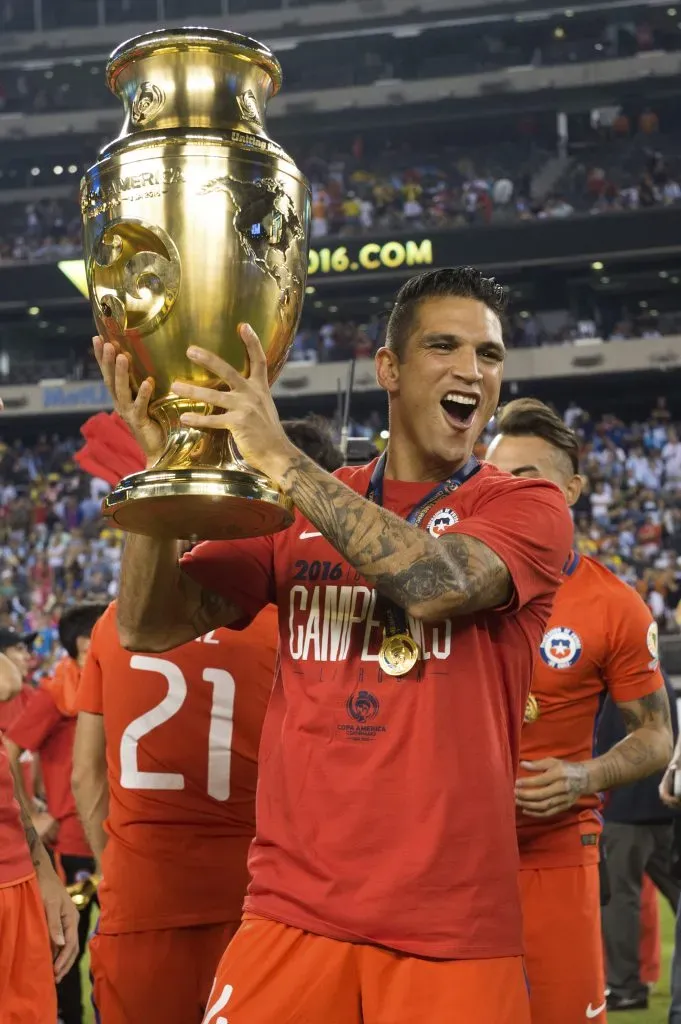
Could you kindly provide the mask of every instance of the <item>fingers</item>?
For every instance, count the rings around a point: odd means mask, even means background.
[[[187,351],[187,357],[194,363],[208,370],[214,375],[227,383],[229,387],[233,389],[238,388],[244,379],[238,371],[214,353],[196,346],[191,346]]]
[[[264,373],[265,382],[267,379],[267,360],[260,339],[251,325],[247,323],[242,323],[239,327],[239,333],[246,349],[249,360],[249,379],[262,379]]]
[[[521,813],[525,816],[538,819],[543,818],[553,817],[568,810],[572,805],[570,802],[561,802],[542,810],[532,810],[524,808],[521,808]]]
[[[673,808],[677,808],[681,806],[681,797],[675,795],[673,790],[674,784],[675,771],[678,770],[676,765],[670,765],[662,779],[658,790],[660,798],[667,807]]]
[[[130,384],[130,366],[128,358],[124,353],[117,352],[116,348],[111,342],[104,342],[100,336],[94,336],[93,341],[93,350],[105,384],[112,396],[116,409],[123,418],[127,417],[133,409],[133,399]]]
[[[546,758],[536,761],[521,761],[520,764],[523,769],[530,771],[539,772],[548,770],[555,767],[561,763],[555,758]]]
[[[174,381],[171,386],[174,393],[179,396],[188,398],[205,403],[210,406],[215,406],[219,408],[229,408],[229,396],[231,392],[220,391],[216,389],[207,388],[179,381]]]
[[[93,350],[105,384],[111,393],[114,398],[115,396],[114,368],[115,362],[115,352],[112,345],[106,345],[101,337],[95,336],[93,339]]]
[[[200,429],[204,428],[209,429],[231,429],[231,423],[228,415],[222,414],[205,415],[192,413],[183,413],[180,418],[182,424]]]
[[[75,961],[79,951],[78,924],[78,913],[67,893],[64,892],[61,914],[63,945],[54,962],[55,979],[59,983],[70,969]]]
[[[149,414],[148,409],[154,390],[154,378],[148,377],[141,383],[136,397],[132,406],[132,417],[134,421],[140,424],[146,420]]]
[[[561,779],[561,775],[555,771],[546,771],[540,775],[532,777],[516,779],[516,790],[529,791],[541,789],[554,782]]]
[[[536,805],[549,798],[561,797],[569,792],[569,782],[565,779],[546,780],[548,781],[539,789],[527,790],[520,790],[516,787],[516,803],[530,806]]]
[[[246,379],[267,384],[267,360],[260,339],[250,324],[242,323],[238,329],[248,357],[249,369]],[[193,362],[207,369],[224,381],[233,389],[237,389],[244,379],[231,365],[214,353],[197,346],[191,346],[187,351],[188,358]]]
[[[122,411],[128,412],[133,407],[133,399],[130,384],[130,365],[127,357],[124,353],[114,354],[114,396]],[[110,347],[113,351],[113,346],[105,345],[105,351]]]

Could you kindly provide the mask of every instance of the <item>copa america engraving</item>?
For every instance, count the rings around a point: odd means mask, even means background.
[[[99,334],[129,356],[135,388],[149,375],[156,383],[150,411],[168,433],[165,452],[152,468],[125,478],[105,501],[104,512],[126,531],[169,537],[234,538],[273,532],[291,523],[291,504],[267,478],[244,464],[227,431],[207,432],[180,425],[180,414],[187,411],[207,412],[206,406],[172,395],[170,384],[175,378],[215,388],[221,384],[185,357],[192,342],[214,351],[242,373],[247,371],[245,351],[237,333],[239,323],[250,322],[263,343],[271,385],[284,363],[300,316],[305,286],[310,202],[307,182],[287,154],[267,136],[264,125],[267,100],[281,87],[281,68],[271,51],[257,41],[226,31],[191,28],[156,32],[136,37],[115,50],[107,65],[107,85],[123,102],[127,113],[121,135],[102,150],[99,161],[85,174],[81,188],[85,257],[90,297]]]

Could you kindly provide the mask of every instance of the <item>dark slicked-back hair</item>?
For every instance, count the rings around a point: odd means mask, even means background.
[[[79,637],[88,638],[91,634],[95,624],[107,608],[107,604],[91,603],[74,606],[63,613],[59,621],[58,630],[60,643],[70,657],[76,659],[78,654],[77,641]]]
[[[343,458],[340,450],[334,442],[330,426],[326,420],[321,417],[311,415],[303,419],[285,420],[282,425],[290,441],[298,448],[310,457],[322,468],[331,473],[343,465]]]
[[[408,280],[399,290],[387,324],[386,345],[402,360],[404,356],[407,340],[414,316],[420,302],[432,298],[444,298],[449,297],[474,299],[483,303],[500,319],[503,328],[506,297],[503,288],[494,278],[486,277],[474,267],[454,267],[424,272]]]
[[[579,459],[580,447],[579,440],[574,431],[567,427],[558,414],[546,404],[537,399],[529,398],[520,398],[507,403],[496,416],[496,426],[499,434],[513,437],[529,436],[538,437],[565,455],[569,461],[575,474],[579,474]]]

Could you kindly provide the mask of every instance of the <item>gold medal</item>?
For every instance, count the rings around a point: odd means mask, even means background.
[[[379,665],[385,673],[391,676],[401,676],[407,674],[417,663],[420,657],[420,647],[408,633],[398,633],[388,636],[384,636],[378,656]]]
[[[536,697],[531,692],[527,699],[524,716],[524,723],[527,724],[535,722],[540,718],[540,708]]]

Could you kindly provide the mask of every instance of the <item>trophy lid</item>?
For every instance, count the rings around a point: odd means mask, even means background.
[[[260,66],[270,75],[272,82],[272,96],[278,92],[282,83],[281,65],[273,53],[267,46],[248,36],[226,30],[189,26],[177,28],[153,31],[135,36],[119,45],[110,55],[106,68],[106,79],[108,88],[115,93],[117,79],[122,70],[133,61],[166,51],[185,52],[193,49],[205,47],[216,52],[220,51],[240,57]]]

